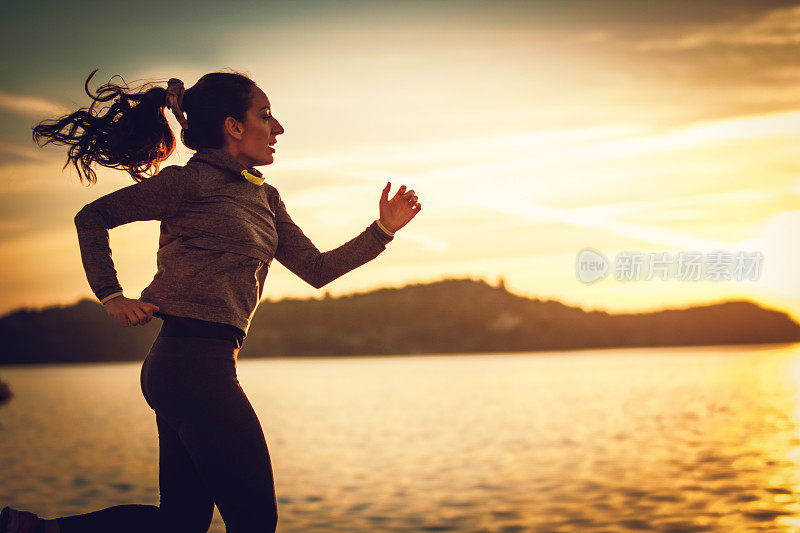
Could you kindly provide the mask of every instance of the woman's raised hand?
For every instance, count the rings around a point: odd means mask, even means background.
[[[121,295],[107,301],[104,305],[108,314],[118,320],[122,326],[126,326],[144,325],[152,319],[153,312],[159,310],[159,307],[153,304],[135,299],[130,299]]]
[[[380,216],[380,222],[390,231],[395,232],[404,226],[420,212],[421,206],[413,189],[407,190],[405,184],[400,187],[390,201],[388,195],[392,184],[388,181],[383,191],[379,202]]]

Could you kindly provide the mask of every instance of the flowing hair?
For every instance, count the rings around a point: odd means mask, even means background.
[[[90,107],[81,109],[60,118],[44,121],[33,127],[32,139],[42,147],[50,143],[70,145],[64,169],[72,162],[80,179],[95,183],[97,179],[91,164],[95,162],[105,167],[122,169],[128,172],[137,183],[158,173],[160,164],[174,152],[176,141],[165,115],[167,88],[156,85],[162,81],[148,81],[132,91],[121,77],[123,85],[108,83],[99,87],[95,96],[89,90],[89,82],[98,69],[94,69],[85,81],[85,91],[93,101]],[[248,76],[239,73],[214,72],[206,74],[193,86],[185,91],[183,98],[183,110],[186,114],[189,127],[181,132],[181,141],[192,150],[203,148],[223,148],[225,140],[223,126],[228,115],[244,123],[247,109],[252,105],[255,83]],[[95,110],[97,103],[115,100],[110,106]],[[45,143],[38,142],[45,137]]]

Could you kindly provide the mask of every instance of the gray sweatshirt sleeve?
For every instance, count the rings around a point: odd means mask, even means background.
[[[82,261],[91,290],[99,300],[117,292],[122,291],[112,259],[108,230],[130,222],[144,220],[163,220],[178,211],[191,183],[190,177],[178,165],[171,165],[160,170],[156,175],[101,197],[83,207],[74,217]]]
[[[374,221],[360,234],[337,248],[324,252],[320,251],[294,222],[287,212],[284,203],[279,197],[275,220],[278,242],[275,258],[289,270],[315,288],[320,288],[335,279],[375,258],[382,252],[393,237],[382,231]]]

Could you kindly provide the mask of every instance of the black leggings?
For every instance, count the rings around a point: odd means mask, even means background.
[[[262,427],[237,378],[236,367],[239,346],[235,340],[192,336],[167,336],[163,325],[142,366],[141,385],[145,400],[155,412],[159,443],[159,469],[160,505],[120,505],[89,513],[57,519],[62,533],[121,532],[160,532],[181,533],[206,532],[210,526],[215,503],[225,523],[227,533],[275,532],[277,522],[277,504],[271,463]]]

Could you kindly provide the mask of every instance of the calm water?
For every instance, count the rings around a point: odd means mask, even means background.
[[[259,415],[272,456],[279,498],[279,532],[344,531],[550,531],[800,531],[800,345],[766,346],[638,349],[481,355],[243,360],[238,365],[239,380]],[[88,512],[120,503],[158,503],[157,436],[154,415],[139,392],[140,362],[23,368],[0,366],[0,377],[9,382],[17,398],[0,409],[0,505],[10,504],[50,517]],[[211,531],[225,531],[218,511]]]

